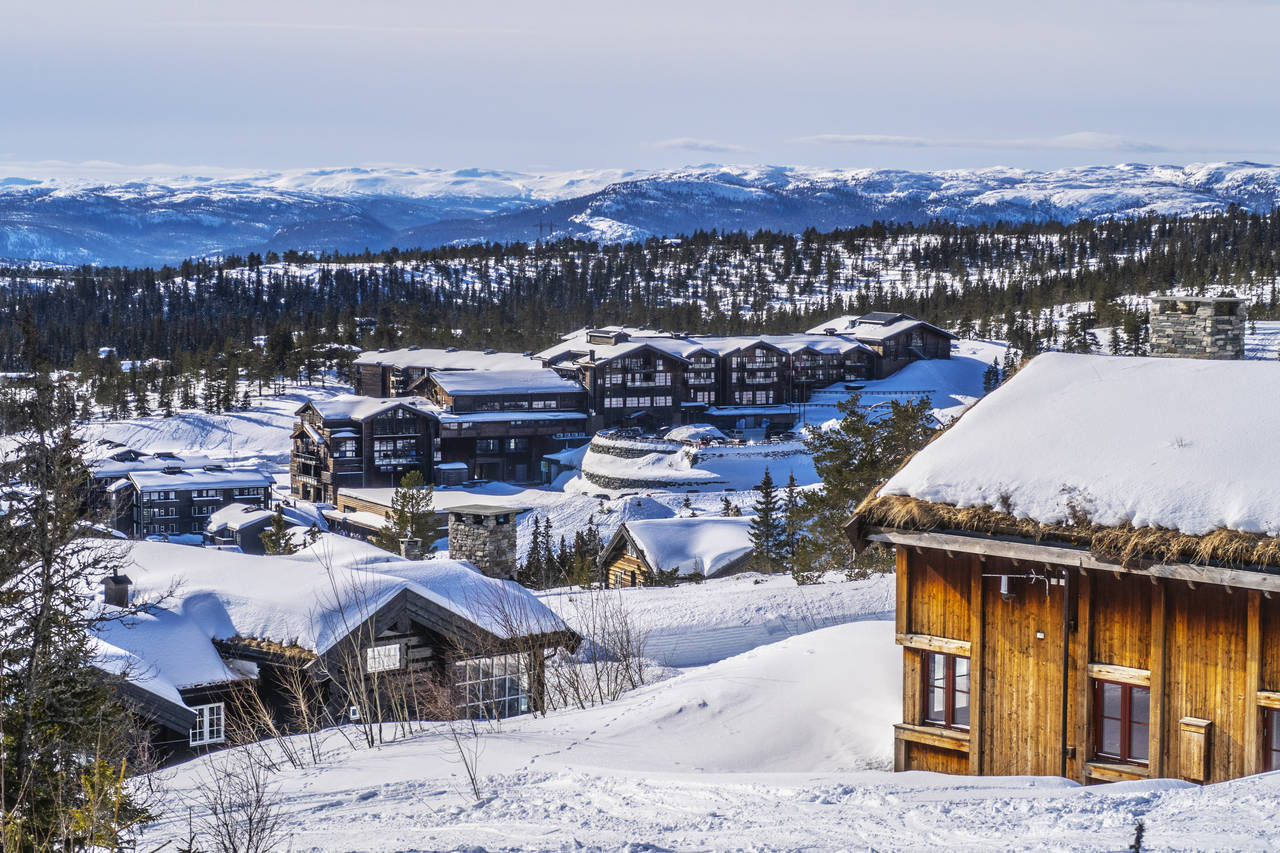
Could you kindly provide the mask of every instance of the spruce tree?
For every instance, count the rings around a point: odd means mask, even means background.
[[[7,429],[23,438],[0,464],[0,478],[7,497],[5,512],[0,515],[0,797],[0,838],[6,851],[118,849],[128,844],[129,828],[147,816],[123,777],[128,760],[138,753],[129,717],[102,674],[93,635],[98,625],[128,613],[93,602],[94,590],[103,577],[123,569],[126,553],[114,540],[91,538],[94,528],[81,493],[90,473],[72,428],[76,409],[72,390],[40,375],[25,387],[10,386],[1,404]]]
[[[283,507],[278,507],[272,518],[270,527],[262,532],[259,537],[265,553],[269,555],[286,555],[295,553],[297,549],[288,531],[288,524],[283,514]]]
[[[823,486],[818,490],[806,490],[800,497],[801,513],[808,523],[797,546],[794,564],[802,572],[821,572],[839,570],[854,573],[864,570],[872,558],[858,560],[843,530],[857,505],[877,486],[890,476],[907,457],[924,445],[934,433],[934,422],[927,396],[910,403],[890,401],[889,414],[870,420],[856,395],[836,405],[843,418],[831,429],[807,431],[805,441]]]
[[[754,505],[755,516],[752,520],[749,527],[753,550],[752,565],[758,572],[773,573],[780,568],[779,562],[783,529],[780,505],[776,488],[767,466],[762,481],[757,487],[759,494]]]
[[[429,549],[439,536],[440,526],[433,509],[433,487],[426,483],[421,471],[413,470],[404,475],[392,498],[391,517],[388,524],[380,530],[371,540],[376,546],[395,553],[401,553],[401,539],[417,539],[423,549]]]

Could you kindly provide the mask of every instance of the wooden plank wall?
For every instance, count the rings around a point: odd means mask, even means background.
[[[900,634],[918,634],[971,642],[974,673],[969,754],[919,743],[899,743],[899,763],[905,767],[959,773],[1058,775],[1061,769],[1062,609],[1066,589],[1070,589],[1067,746],[1069,777],[1085,782],[1086,763],[1092,759],[1092,684],[1086,669],[1093,664],[1149,671],[1153,736],[1150,776],[1182,776],[1183,743],[1198,749],[1197,740],[1184,738],[1182,718],[1211,720],[1205,740],[1209,783],[1263,770],[1258,691],[1280,691],[1280,596],[1270,600],[1260,592],[1150,578],[1137,574],[1071,570],[1069,587],[1011,578],[1012,601],[1001,599],[998,576],[1045,572],[1044,564],[1016,564],[1004,558],[899,548],[897,629]],[[903,723],[919,726],[922,707],[920,653],[906,648],[903,658]],[[1063,578],[1060,567],[1050,567],[1049,576]]]
[[[993,557],[987,559],[982,584],[984,616],[981,686],[981,726],[984,734],[980,746],[980,766],[983,773],[1024,773],[1038,775],[1057,775],[1060,771],[1061,743],[1061,700],[1062,646],[1061,613],[1064,588],[1017,577],[1010,580],[1011,600],[1001,598],[998,574],[1021,575],[1033,567]]]
[[[1165,775],[1177,775],[1181,757],[1179,722],[1183,716],[1212,720],[1209,749],[1209,783],[1246,775],[1245,747],[1246,729],[1257,725],[1256,696],[1246,697],[1248,595],[1243,590],[1231,593],[1216,585],[1197,585],[1193,590],[1186,583],[1174,582],[1167,584],[1168,618],[1166,622],[1163,735],[1165,747]]]

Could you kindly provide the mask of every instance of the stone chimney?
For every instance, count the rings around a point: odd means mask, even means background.
[[[399,540],[401,554],[405,559],[413,561],[421,560],[423,557],[423,549],[420,539],[410,537]]]
[[[104,589],[104,601],[108,605],[124,608],[130,604],[132,582],[129,576],[113,572],[113,574],[106,577],[102,581]]]
[[[1151,298],[1151,308],[1149,317],[1150,353],[1154,356],[1212,359],[1240,359],[1244,358],[1245,299],[1237,297],[1160,296]]]
[[[448,536],[449,552],[452,559],[470,562],[487,576],[504,579],[514,579],[518,568],[516,533],[516,510],[506,507],[469,505],[452,508],[449,513]]]

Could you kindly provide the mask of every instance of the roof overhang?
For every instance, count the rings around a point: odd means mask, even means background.
[[[880,527],[872,527],[856,532],[863,541],[884,543],[913,548],[974,554],[980,557],[993,557],[1091,571],[1101,571],[1146,576],[1153,580],[1164,579],[1209,584],[1242,589],[1255,589],[1267,593],[1280,593],[1280,573],[1270,567],[1247,569],[1192,564],[1146,561],[1124,564],[1099,559],[1085,548],[1005,537],[982,536],[960,531],[917,531]]]

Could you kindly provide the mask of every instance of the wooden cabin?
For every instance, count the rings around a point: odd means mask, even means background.
[[[1280,509],[1276,455],[1247,453],[1280,432],[1280,408],[1249,405],[1280,394],[1280,364],[1258,362],[1213,362],[1048,354],[1040,356],[914,457],[860,506],[848,530],[857,545],[880,543],[897,549],[896,639],[903,648],[903,712],[895,731],[895,769],[967,774],[1061,775],[1083,783],[1169,777],[1207,784],[1280,767],[1280,542],[1275,538]]]
[[[722,577],[749,569],[753,552],[750,529],[753,517],[704,516],[642,520],[623,523],[602,551],[598,563],[602,581],[606,587],[631,587],[647,585],[662,573],[673,573],[676,578],[685,579]]]

